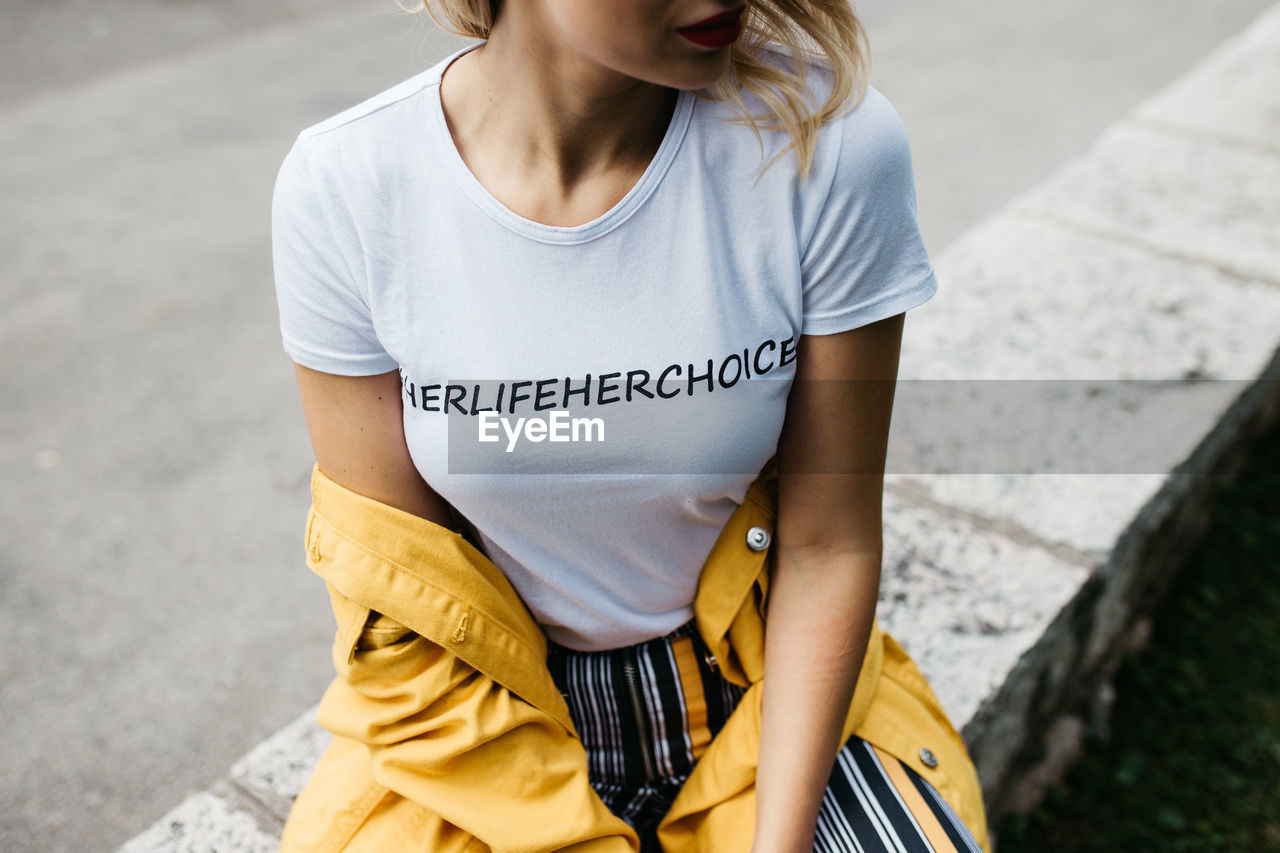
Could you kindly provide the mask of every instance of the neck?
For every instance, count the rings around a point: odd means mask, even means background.
[[[633,78],[596,64],[572,51],[558,50],[549,38],[537,37],[537,21],[520,18],[530,4],[508,4],[488,40],[449,67],[450,88],[441,91],[455,136],[465,140],[484,140],[485,148],[499,152],[510,167],[545,176],[568,191],[585,180],[606,173],[642,171],[659,147],[671,117],[679,91]]]

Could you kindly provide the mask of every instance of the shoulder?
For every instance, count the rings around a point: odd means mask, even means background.
[[[438,73],[432,68],[421,72],[305,129],[299,135],[302,139],[316,139],[335,134],[349,134],[358,133],[371,124],[376,124],[381,120],[394,119],[396,113],[414,99],[433,87],[438,81]]]
[[[432,116],[431,99],[436,98],[442,70],[455,54],[439,61],[430,67],[364,100],[302,130],[297,136],[290,158],[304,160],[316,181],[340,180],[344,176],[354,176],[366,181],[408,159],[431,137],[426,128]]]
[[[886,96],[876,87],[867,83],[837,108],[837,114],[819,127],[809,190],[829,186],[837,177],[836,172],[861,172],[870,167],[887,164],[897,167],[908,154],[907,133],[900,115]],[[786,74],[803,73],[803,97],[810,110],[816,112],[824,106],[834,87],[834,74],[829,64],[820,56],[809,55],[797,58],[781,44],[770,42],[759,50],[755,57],[763,64]],[[731,120],[742,114],[728,101],[711,101],[704,109],[704,118],[724,119],[712,134],[726,139],[731,138],[758,153],[764,153],[766,161],[791,142],[791,134],[783,128],[762,130],[758,141],[750,127]],[[762,96],[745,88],[740,88],[744,110],[774,125],[772,107]],[[766,83],[769,95],[784,98],[789,96],[775,84]],[[794,175],[794,157],[788,157],[784,168]]]
[[[423,164],[437,161],[424,147],[431,145],[431,98],[438,98],[437,89],[445,59],[435,65],[300,131],[281,165],[276,181],[275,204],[284,209],[309,208],[326,211],[331,220],[355,215],[355,211],[378,211],[398,192],[403,192]]]
[[[854,150],[845,154],[847,158],[851,153],[854,159],[870,156],[890,155],[899,157],[908,147],[907,132],[901,116],[883,93],[873,86],[868,85],[860,100],[849,113],[837,119],[835,123],[846,149],[851,146]]]
[[[826,195],[852,194],[875,201],[885,193],[897,193],[913,181],[909,140],[905,125],[899,113],[882,91],[866,82],[840,107],[836,115],[824,123],[819,130],[812,170],[812,191]],[[816,61],[809,68],[810,93],[820,107],[832,89],[832,72],[826,64]]]
[[[828,176],[827,183],[836,193],[843,186],[876,196],[888,192],[897,192],[913,183],[910,149],[907,132],[901,117],[886,97],[874,87],[868,86],[861,99],[852,110],[832,121],[826,131],[827,138],[819,142],[819,156],[822,167]]]
[[[844,102],[838,105],[836,115],[825,122],[819,130],[815,161],[815,177],[839,180],[850,173],[858,173],[887,164],[899,164],[909,147],[906,129],[899,113],[882,91],[870,83],[863,81]],[[816,110],[824,106],[834,87],[834,74],[829,64],[820,57],[809,57],[805,63],[806,96],[811,109]],[[767,54],[772,62],[794,68],[794,60],[779,46]]]
[[[754,58],[765,66],[790,75],[801,73],[804,83],[803,101],[815,112],[824,105],[831,94],[835,83],[835,75],[829,62],[823,56],[816,54],[794,55],[786,46],[776,42],[767,42],[758,49]],[[862,87],[855,87],[854,97],[845,102],[839,117],[828,124],[841,123],[845,126],[860,127],[901,124],[900,117],[884,94],[865,80]],[[768,105],[759,97],[743,88],[742,93],[747,106],[756,113],[768,110]],[[785,95],[777,85],[767,84],[773,95]]]
[[[394,148],[397,141],[413,134],[413,124],[421,119],[421,99],[433,92],[438,77],[434,79],[430,68],[328,118],[304,129],[297,136],[295,148],[305,152],[307,159],[322,165],[326,160],[337,161],[368,156],[379,150]]]

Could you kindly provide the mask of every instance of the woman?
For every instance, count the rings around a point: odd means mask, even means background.
[[[842,0],[760,0],[732,7],[704,0],[441,0],[453,29],[481,39],[406,82],[303,133],[280,171],[272,217],[276,271],[285,347],[292,357],[320,473],[342,488],[440,527],[464,532],[512,585],[546,637],[547,662],[586,750],[592,792],[627,825],[626,844],[657,850],[656,830],[698,760],[746,692],[717,667],[693,611],[703,565],[766,463],[777,455],[776,527],[749,531],[771,562],[751,850],[979,849],[972,833],[913,767],[845,730],[871,641],[880,570],[882,478],[904,313],[937,289],[916,225],[909,153],[897,114],[864,82],[861,27]],[[385,646],[368,635],[387,617],[366,604],[336,661],[348,687],[360,679],[342,667]],[[390,737],[366,736],[381,784],[407,792],[415,782],[404,762],[377,762]],[[369,708],[396,692],[367,690],[347,707]],[[470,605],[448,641],[466,641]],[[404,849],[422,849],[423,840],[404,830]],[[427,805],[453,820],[444,796]],[[467,831],[497,850],[485,827]]]

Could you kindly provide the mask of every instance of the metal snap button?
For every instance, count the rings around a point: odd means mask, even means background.
[[[714,654],[708,651],[704,655],[704,660],[708,667],[714,670],[717,666],[718,662]]]
[[[927,748],[922,748],[919,753],[921,761],[929,768],[936,768],[938,765],[938,760],[935,754]]]
[[[746,540],[748,546],[751,550],[759,552],[764,550],[769,546],[771,539],[769,532],[765,528],[758,526],[754,526],[747,531]]]

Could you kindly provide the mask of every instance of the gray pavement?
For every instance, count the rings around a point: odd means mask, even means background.
[[[136,40],[97,42],[95,61],[77,67],[67,54],[78,3],[19,3],[0,29],[0,64],[8,89],[0,90],[0,283],[6,308],[0,319],[0,582],[0,720],[0,850],[107,850],[140,831],[188,793],[224,777],[231,763],[315,701],[329,678],[330,617],[323,589],[302,565],[300,541],[310,457],[287,361],[279,349],[270,279],[267,212],[274,170],[297,130],[423,67],[456,44],[386,7],[314,1],[256,13],[246,4],[102,4]],[[1085,147],[1101,129],[1243,27],[1270,2],[1238,0],[1220,5],[1086,2],[952,4],[899,0],[860,6],[871,35],[878,84],[900,109],[912,134],[925,236],[934,253]],[[172,32],[137,27],[144,20],[171,20]]]
[[[270,4],[251,0],[186,0],[182,2],[148,2],[144,0],[5,0],[0,22],[0,103],[27,99],[47,91],[63,88],[147,61],[179,55],[198,47],[277,23],[294,21],[351,8],[351,3],[340,0],[279,0]]]

